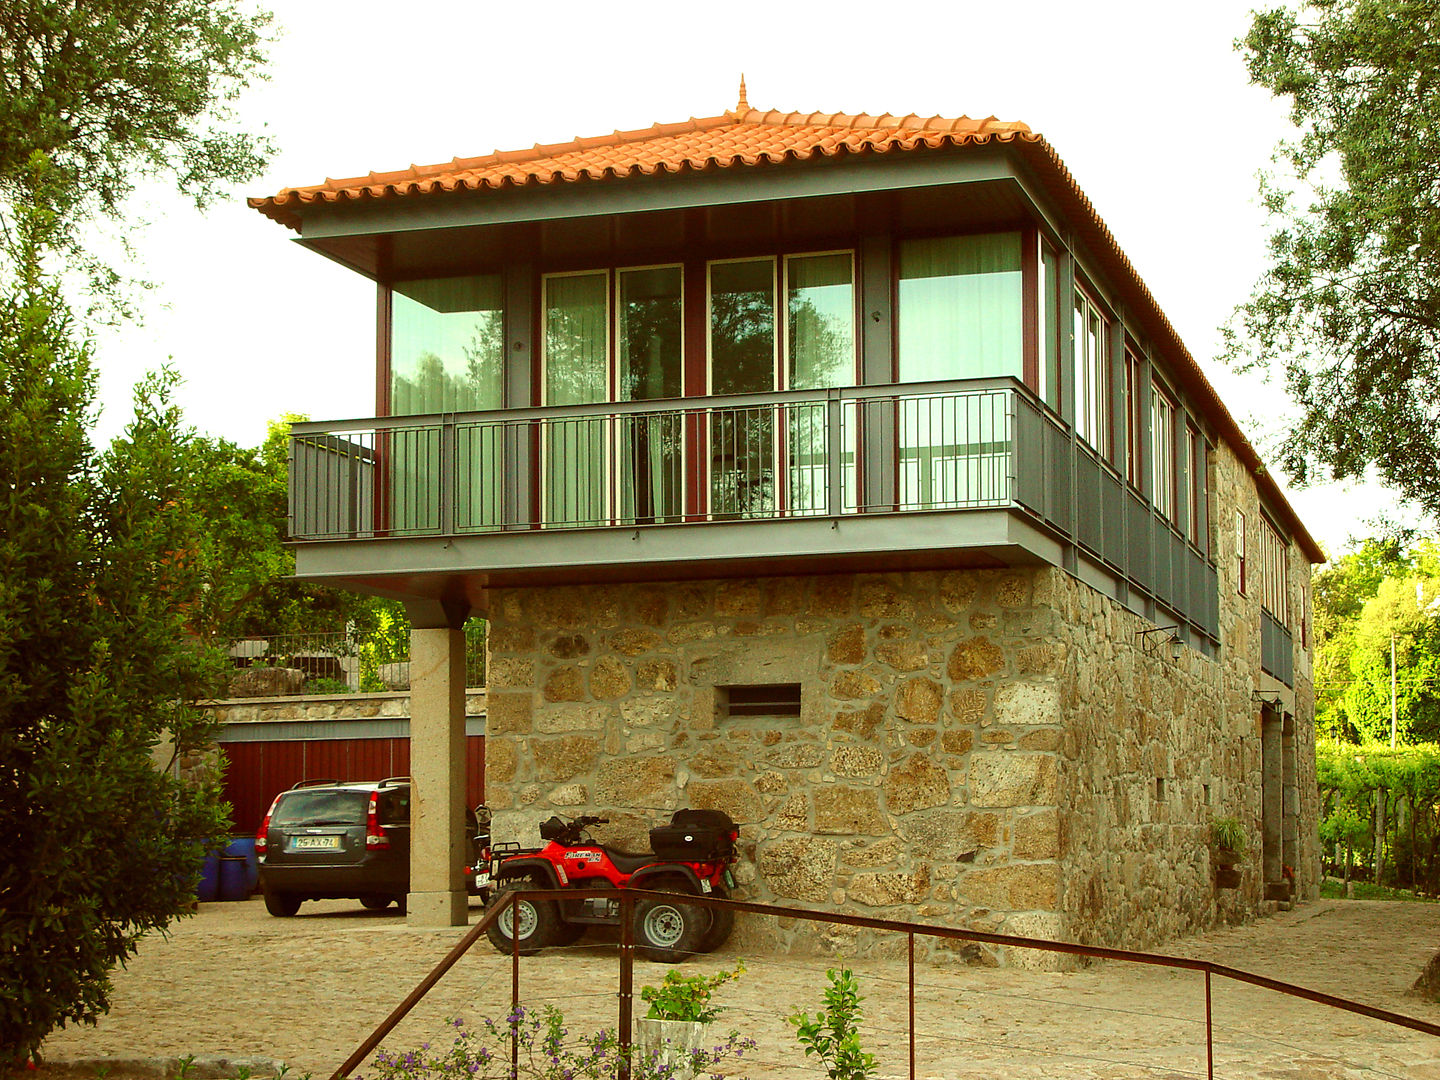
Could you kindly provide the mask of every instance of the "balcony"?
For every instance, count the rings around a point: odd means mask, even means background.
[[[294,425],[291,442],[290,529],[301,577],[389,583],[391,591],[422,588],[424,579],[460,575],[500,584],[859,569],[1064,563],[1067,545],[1078,545],[1092,571],[1157,600],[1213,639],[1218,632],[1215,568],[1017,380],[996,378],[952,382],[858,387]]]

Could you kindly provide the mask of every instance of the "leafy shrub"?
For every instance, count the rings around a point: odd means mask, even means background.
[[[328,677],[320,677],[306,680],[304,688],[305,693],[315,695],[328,695],[347,694],[351,693],[351,687],[344,681]]]
[[[646,986],[641,989],[641,999],[651,1005],[646,1018],[669,1020],[695,1021],[707,1023],[713,1021],[725,1007],[710,1005],[712,992],[727,982],[737,978],[746,971],[743,961],[739,961],[734,971],[721,971],[712,975],[683,975],[676,969],[668,970],[660,987]]]
[[[1217,849],[1232,852],[1237,855],[1244,855],[1248,849],[1248,841],[1246,833],[1240,822],[1232,817],[1222,817],[1211,821],[1211,843]]]
[[[824,1008],[812,1018],[803,1010],[793,1014],[788,1020],[796,1029],[796,1038],[804,1048],[807,1057],[813,1054],[819,1058],[830,1080],[869,1080],[873,1073],[874,1056],[862,1050],[859,1028],[863,1015],[860,1004],[864,1000],[858,991],[858,980],[850,968],[826,970],[830,985],[824,993]]]

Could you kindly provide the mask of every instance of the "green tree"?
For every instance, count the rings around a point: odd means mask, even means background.
[[[225,184],[254,176],[266,149],[262,140],[228,129],[227,104],[259,70],[267,14],[246,14],[230,0],[0,0],[0,830],[12,841],[0,868],[0,1069],[32,1050],[57,1023],[93,1021],[108,1008],[109,970],[133,951],[137,937],[172,921],[192,895],[203,844],[220,833],[224,811],[213,785],[181,782],[155,750],[168,739],[170,766],[207,741],[208,723],[189,703],[213,691],[223,658],[188,630],[204,603],[203,516],[195,497],[190,440],[171,401],[166,376],[141,385],[135,420],[107,454],[97,457],[85,433],[95,402],[88,334],[76,324],[47,267],[85,270],[100,300],[124,305],[117,272],[83,247],[81,226],[97,219],[120,221],[125,199],[139,179],[167,178],[203,206]]]
[[[1357,550],[1339,558],[1315,579],[1316,683],[1316,724],[1319,732],[1355,743],[1390,740],[1390,651],[1392,636],[1395,640],[1397,725],[1399,740],[1408,743],[1440,740],[1440,583],[1440,547],[1428,538],[1407,546],[1393,540],[1366,540]]]
[[[1298,135],[1277,148],[1278,171],[1262,183],[1263,198],[1275,224],[1270,240],[1270,264],[1231,330],[1228,351],[1231,360],[1280,371],[1302,414],[1283,442],[1281,464],[1301,483],[1318,469],[1339,478],[1362,476],[1372,465],[1384,481],[1432,512],[1440,511],[1440,395],[1440,4],[1435,0],[1304,0],[1297,9],[1259,11],[1241,45],[1253,82],[1288,100]]]
[[[1345,695],[1353,679],[1352,666],[1357,621],[1366,601],[1374,597],[1386,578],[1408,574],[1414,567],[1407,546],[1393,538],[1364,540],[1357,549],[1332,561],[1324,570],[1316,574],[1313,582],[1315,650],[1316,725],[1319,732],[1359,741],[1359,732],[1350,720],[1345,707]]]
[[[0,205],[13,208],[31,201],[32,159],[38,152],[53,165],[49,200],[57,215],[47,242],[90,271],[95,285],[112,287],[117,275],[82,250],[75,226],[95,216],[117,220],[138,178],[171,177],[180,191],[204,207],[228,184],[256,176],[270,148],[266,140],[237,129],[228,105],[252,79],[261,78],[270,15],[246,11],[232,0],[0,0]]]
[[[1363,739],[1388,743],[1390,732],[1391,694],[1391,645],[1395,651],[1395,709],[1398,740],[1405,744],[1440,741],[1440,620],[1437,616],[1435,601],[1440,581],[1424,576],[1387,577],[1363,607],[1354,625],[1354,647],[1349,661],[1353,678],[1343,696],[1346,714]]]
[[[0,284],[0,833],[12,839],[0,867],[0,1069],[31,1051],[56,1024],[93,1021],[108,1008],[109,970],[133,952],[139,935],[168,925],[192,895],[204,839],[220,834],[222,807],[212,786],[183,783],[152,754],[163,737],[172,745],[168,762],[208,741],[208,722],[189,702],[213,688],[221,659],[184,632],[184,621],[201,594],[194,559],[204,524],[191,496],[177,418],[163,379],[141,385],[135,420],[107,454],[95,457],[84,424],[93,403],[94,377],[89,351],[55,286],[40,270],[52,217],[43,205],[19,211],[14,264]]]

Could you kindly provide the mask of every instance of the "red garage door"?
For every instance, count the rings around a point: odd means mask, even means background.
[[[237,742],[223,743],[221,748],[225,758],[224,796],[232,807],[232,832],[236,835],[251,835],[257,830],[275,795],[302,780],[366,781],[409,774],[409,740],[405,737]],[[466,805],[472,807],[484,801],[484,736],[472,735],[466,737]]]

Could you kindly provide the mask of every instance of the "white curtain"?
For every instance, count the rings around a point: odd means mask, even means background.
[[[1023,374],[1021,240],[1019,232],[910,240],[901,245],[899,284],[899,377],[902,382],[956,379]]]
[[[544,404],[571,405],[608,401],[609,345],[607,318],[608,273],[604,271],[544,278]],[[596,416],[544,422],[543,478],[546,523],[608,524],[605,478],[606,442],[604,417]]]

